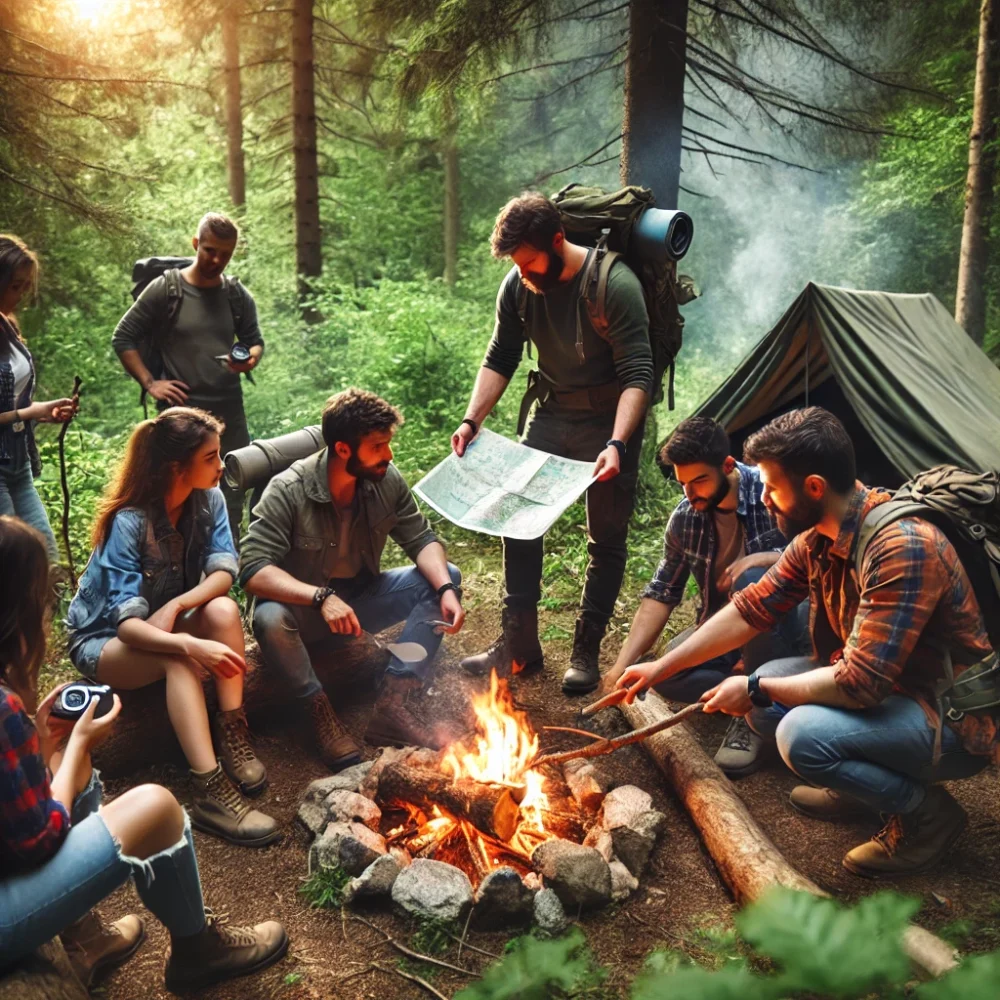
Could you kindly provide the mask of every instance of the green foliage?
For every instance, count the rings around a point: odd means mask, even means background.
[[[306,899],[311,907],[322,909],[338,908],[343,905],[345,889],[352,876],[339,866],[322,866],[306,878],[298,891]]]
[[[416,929],[412,935],[410,942],[413,949],[424,954],[431,955],[443,954],[451,945],[453,941],[453,936],[461,930],[454,921],[446,921],[433,919],[419,921]]]

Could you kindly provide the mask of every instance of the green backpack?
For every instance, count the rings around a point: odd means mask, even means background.
[[[639,229],[639,219],[654,206],[655,198],[649,189],[631,185],[611,194],[599,188],[570,183],[554,195],[552,201],[558,207],[567,239],[574,243],[597,249],[589,258],[582,284],[581,301],[596,332],[606,339],[608,326],[605,308],[608,277],[612,267],[620,259],[635,272],[641,283],[648,315],[654,374],[652,404],[664,399],[663,378],[669,372],[667,395],[669,408],[674,409],[674,385],[675,359],[682,345],[684,320],[678,308],[698,297],[699,292],[692,278],[677,274],[676,264],[689,247],[693,230],[690,218],[681,211],[672,215],[658,254],[652,251],[649,241]],[[528,290],[520,283],[518,291],[518,313],[524,327],[529,299]],[[582,332],[581,313],[577,311],[577,350],[582,359]],[[668,213],[657,213],[663,222]]]

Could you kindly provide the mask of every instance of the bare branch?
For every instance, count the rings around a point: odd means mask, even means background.
[[[204,93],[210,92],[206,87],[195,85],[180,81],[151,78],[146,79],[136,78],[97,77],[75,76],[54,76],[46,74],[31,73],[0,66],[0,74],[19,78],[43,80],[49,82],[109,83],[129,85],[156,86],[172,86]]]
[[[595,68],[564,83],[544,94],[537,94],[530,97],[521,97],[515,96],[510,98],[512,101],[522,103],[548,99],[577,84],[590,77],[599,75],[605,72],[616,70],[624,66],[626,60],[622,59],[615,63],[602,67]]]
[[[594,59],[604,59],[624,49],[628,43],[624,42],[613,49],[603,52],[586,55],[570,59],[559,60],[510,71],[480,82],[483,86],[499,82],[511,77],[538,70],[576,64]]]
[[[261,94],[242,104],[244,110],[254,106],[270,97],[291,87],[291,82],[286,82]]]
[[[763,158],[784,165],[816,173],[823,172],[794,162],[788,161],[767,152],[727,142],[705,133],[693,129],[688,126],[682,126],[682,130],[692,136],[709,141],[723,147]]]
[[[617,135],[576,163],[569,166],[540,175],[535,178],[533,182],[534,187],[554,176],[582,166],[596,165],[587,162],[622,138],[622,132]]]

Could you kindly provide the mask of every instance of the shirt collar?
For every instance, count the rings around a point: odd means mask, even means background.
[[[754,469],[737,461],[736,466],[740,475],[738,487],[738,501],[736,512],[740,517],[746,517],[749,503],[755,492],[756,486],[760,483]]]
[[[867,502],[871,491],[856,481],[854,491],[849,499],[847,509],[841,524],[837,539],[830,548],[830,553],[840,558],[847,559],[850,553],[863,516],[868,506]]]

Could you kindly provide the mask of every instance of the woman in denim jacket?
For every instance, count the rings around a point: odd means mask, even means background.
[[[92,909],[132,876],[141,900],[170,933],[170,949],[165,972],[168,990],[199,989],[218,981],[262,969],[283,957],[289,942],[282,925],[272,920],[247,929],[229,926],[205,908],[190,827],[183,809],[167,789],[147,783],[103,804],[99,775],[91,766],[90,752],[110,734],[122,704],[116,695],[112,711],[96,719],[96,699],[74,723],[51,714],[62,685],[37,704],[38,669],[45,655],[45,615],[48,590],[48,566],[42,534],[14,517],[0,516],[0,661],[0,973],[60,933],[73,969],[87,987],[98,971],[126,960],[143,943],[143,921],[132,913],[107,926]]]
[[[39,530],[45,539],[50,560],[54,562],[58,557],[55,539],[44,507],[33,483],[41,469],[33,431],[34,422],[66,422],[74,415],[77,406],[72,399],[32,402],[36,382],[33,358],[22,339],[14,313],[23,296],[37,287],[38,260],[21,240],[11,235],[0,235],[0,514],[15,515]]]
[[[192,822],[197,828],[239,845],[266,846],[281,837],[275,820],[250,807],[244,796],[263,791],[267,773],[251,748],[243,707],[244,638],[238,605],[227,595],[237,574],[237,558],[219,482],[223,467],[219,452],[222,424],[203,410],[175,406],[138,425],[131,436],[122,466],[101,502],[93,532],[94,551],[67,614],[69,658],[83,675],[121,690],[132,690],[166,678],[166,709],[190,768],[193,791]],[[204,671],[214,680],[219,708],[210,725],[201,678]]]

